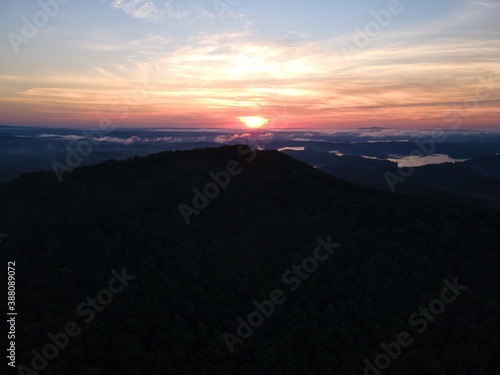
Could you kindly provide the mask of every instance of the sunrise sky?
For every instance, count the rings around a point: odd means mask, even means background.
[[[70,127],[96,127],[103,118],[111,118],[118,127],[242,127],[239,117],[262,116],[270,121],[265,126],[295,128],[396,127],[409,128],[452,127],[450,120],[461,111],[466,128],[500,128],[500,2],[491,0],[397,0],[341,0],[172,0],[77,0],[67,1],[43,0],[46,10],[36,1],[3,0],[0,5],[0,124]],[[469,110],[459,109],[461,104],[477,97]],[[36,36],[26,20],[40,27]],[[360,31],[367,31],[371,36],[361,36]]]

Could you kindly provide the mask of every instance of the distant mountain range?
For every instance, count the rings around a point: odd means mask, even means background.
[[[475,157],[464,162],[448,163],[416,167],[407,178],[399,172],[397,163],[386,160],[370,159],[354,155],[339,156],[325,152],[311,151],[298,151],[286,150],[285,153],[297,159],[317,167],[322,170],[335,176],[367,187],[383,190],[391,190],[391,185],[387,180],[388,176],[401,177],[392,184],[397,192],[425,195],[443,199],[448,199],[500,208],[500,155],[490,155]]]
[[[342,129],[329,132],[325,130],[274,130],[264,129],[256,131],[228,129],[114,129],[110,131],[24,127],[0,126],[0,182],[13,179],[22,173],[43,170],[57,170],[95,164],[109,159],[122,160],[135,156],[142,156],[167,150],[187,150],[203,147],[215,147],[225,144],[245,143],[259,149],[271,149],[280,150],[295,158],[340,178],[371,188],[424,195],[442,199],[448,199],[500,208],[499,156],[500,150],[500,132],[475,130],[446,131],[387,129],[374,127],[365,129]],[[411,153],[420,150],[422,143],[432,151],[429,156],[409,160]],[[401,179],[398,166],[412,164],[422,165],[406,176]],[[440,143],[428,144],[437,135],[445,140]],[[53,173],[54,179],[59,179],[58,173]],[[388,176],[392,176],[392,183],[387,181]],[[432,165],[427,163],[441,163]]]

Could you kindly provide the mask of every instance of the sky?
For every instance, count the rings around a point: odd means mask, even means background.
[[[268,128],[330,129],[376,127],[403,128],[500,128],[500,2],[496,0],[316,0],[312,2],[296,0],[2,0],[0,4],[0,124],[65,127],[97,127],[101,122],[110,120],[118,127],[241,128],[240,116],[260,116],[269,120]]]

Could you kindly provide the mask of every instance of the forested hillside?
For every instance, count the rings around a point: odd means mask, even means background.
[[[68,323],[75,322],[80,329],[52,360],[45,357],[44,374],[98,375],[201,374],[342,375],[363,374],[368,361],[374,366],[378,354],[385,353],[380,344],[396,342],[401,333],[406,331],[413,341],[392,358],[383,374],[488,375],[500,374],[500,293],[498,289],[500,264],[500,212],[420,197],[392,194],[359,187],[331,176],[276,151],[254,152],[242,145],[162,153],[76,169],[59,183],[53,172],[27,174],[0,186],[0,232],[9,234],[0,244],[1,262],[16,261],[17,364],[26,366],[18,373],[33,374],[33,348],[43,356],[43,347],[52,342],[48,335],[66,331]],[[257,309],[254,303],[272,299],[273,291],[282,291],[280,301],[246,339],[238,335],[238,325]],[[80,306],[101,293],[124,268],[130,276],[108,304],[86,313]],[[423,320],[421,311],[442,296],[443,289],[455,282],[465,286],[441,312]],[[313,256],[322,240],[325,255],[312,272],[305,259]],[[213,198],[196,198],[195,188],[204,194],[206,185],[219,179],[218,195],[211,184]],[[238,340],[230,351],[223,336],[226,332]],[[3,373],[13,373],[13,369],[5,365]],[[339,246],[328,247],[328,238]]]

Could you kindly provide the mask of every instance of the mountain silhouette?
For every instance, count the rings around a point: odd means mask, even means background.
[[[500,217],[497,211],[413,195],[400,195],[361,187],[337,178],[276,151],[255,151],[243,145],[161,153],[77,168],[59,183],[53,172],[28,173],[0,185],[0,232],[9,234],[0,245],[3,263],[16,262],[17,363],[27,369],[42,368],[46,374],[288,374],[377,374],[383,355],[390,359],[385,374],[500,374],[497,355],[500,351],[500,310],[498,286],[500,263]],[[56,356],[48,349],[58,343]],[[439,303],[446,308],[438,313]]]

